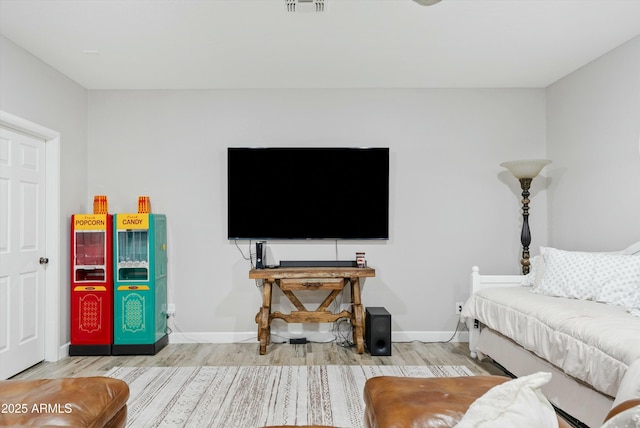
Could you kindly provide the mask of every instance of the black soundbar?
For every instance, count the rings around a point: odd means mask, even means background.
[[[321,260],[305,261],[289,260],[291,261],[280,261],[279,267],[283,268],[290,267],[357,267],[356,261],[325,261]]]

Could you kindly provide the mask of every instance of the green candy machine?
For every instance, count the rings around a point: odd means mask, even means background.
[[[166,216],[162,214],[139,213],[135,214],[114,214],[114,221],[114,341],[112,347],[112,355],[154,355],[168,343],[167,324],[167,287]]]

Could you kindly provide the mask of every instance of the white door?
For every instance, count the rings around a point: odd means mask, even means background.
[[[43,360],[45,353],[44,321],[45,317],[45,271],[46,266],[45,241],[45,141],[0,127],[0,379],[5,379]]]

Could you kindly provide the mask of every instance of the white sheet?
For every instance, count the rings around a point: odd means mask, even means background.
[[[599,391],[615,397],[620,383],[629,366],[640,357],[640,318],[631,316],[624,308],[590,301],[545,296],[530,292],[530,287],[510,287],[506,288],[489,288],[479,291],[466,302],[462,311],[462,317],[475,319],[504,335],[574,377],[587,383]]]

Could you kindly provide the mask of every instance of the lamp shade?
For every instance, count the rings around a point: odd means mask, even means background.
[[[531,160],[517,160],[505,162],[500,164],[500,166],[507,168],[516,178],[520,179],[524,178],[528,178],[532,179],[536,177],[545,166],[551,163],[551,160],[541,159],[535,159]]]

